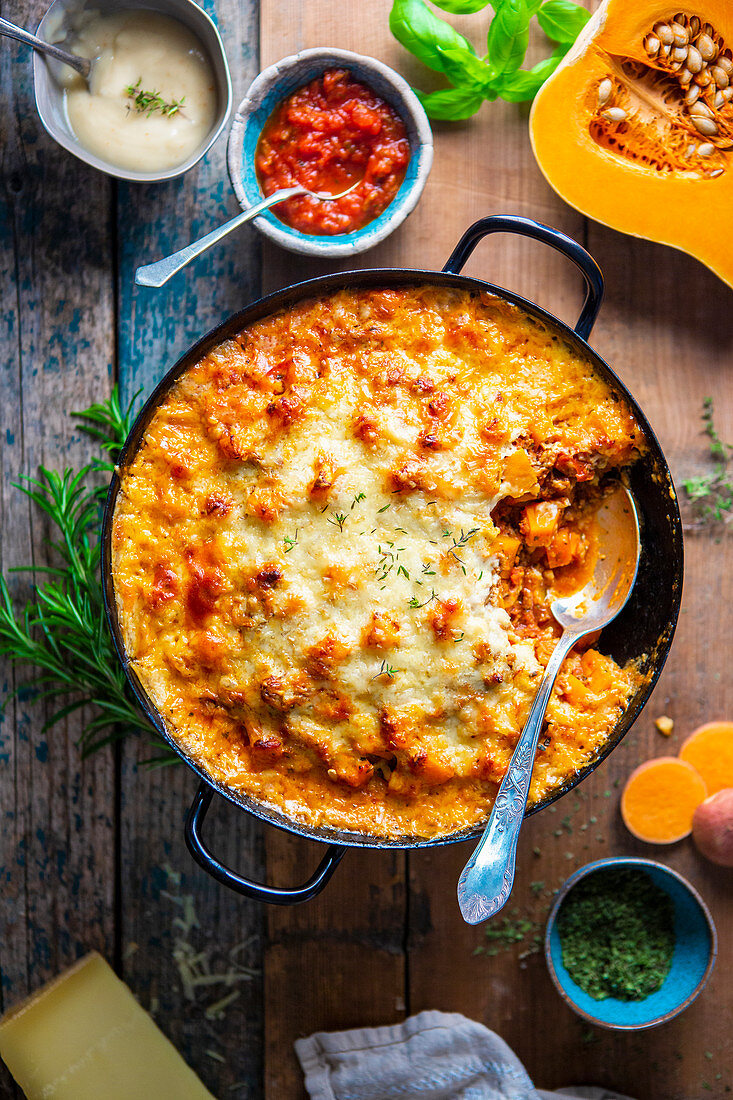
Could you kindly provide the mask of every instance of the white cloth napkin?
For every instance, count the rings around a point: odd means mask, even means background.
[[[523,1066],[505,1042],[488,1028],[457,1013],[424,1011],[396,1025],[328,1033],[320,1032],[296,1041],[295,1049],[305,1075],[305,1083],[311,1100],[555,1100],[560,1097],[574,1097],[580,1100],[631,1100],[608,1090],[593,1088],[570,1088],[551,1093],[535,1089]]]

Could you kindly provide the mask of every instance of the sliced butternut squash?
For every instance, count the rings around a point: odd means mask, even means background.
[[[680,759],[692,765],[702,777],[710,795],[727,788],[733,788],[733,722],[721,721],[714,721],[699,727],[683,743],[679,752]]]
[[[545,83],[535,99],[530,118],[530,132],[535,158],[550,184],[566,202],[588,216],[619,231],[675,247],[701,260],[729,285],[733,286],[733,251],[729,245],[733,230],[733,4],[728,0],[705,0],[684,11],[658,0],[605,0],[554,74]]]
[[[620,807],[623,820],[630,832],[639,839],[648,843],[671,844],[683,839],[691,832],[694,812],[707,796],[705,783],[692,765],[675,757],[660,757],[641,764],[630,776],[623,791]]]

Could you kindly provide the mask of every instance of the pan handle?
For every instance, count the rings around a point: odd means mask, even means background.
[[[586,284],[586,295],[581,313],[574,331],[584,339],[588,339],[602,302],[604,287],[604,280],[598,264],[582,246],[564,233],[530,219],[513,215],[488,216],[477,221],[464,233],[444,267],[443,272],[459,274],[477,245],[486,235],[496,232],[506,232],[517,233],[545,243],[567,256],[581,272]]]
[[[242,895],[271,904],[290,905],[311,900],[326,886],[346,850],[345,846],[330,844],[325,856],[310,879],[302,886],[292,889],[273,887],[251,881],[223,865],[206,847],[201,836],[201,830],[214,793],[210,785],[202,781],[198,788],[187,816],[185,826],[185,840],[190,853],[194,859],[206,872],[223,885]]]

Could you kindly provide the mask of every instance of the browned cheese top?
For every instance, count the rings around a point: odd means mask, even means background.
[[[175,739],[213,778],[310,826],[328,826],[384,836],[432,836],[453,832],[487,817],[558,631],[548,610],[548,589],[581,584],[594,551],[593,510],[607,477],[637,459],[643,439],[628,407],[568,344],[516,307],[488,294],[434,287],[342,291],[304,302],[253,324],[209,353],[174,384],[150,422],[141,445],[122,477],[113,528],[113,572],[120,623],[131,664]],[[638,673],[591,649],[567,658],[552,699],[530,794],[535,801],[571,777],[602,746],[638,682]]]

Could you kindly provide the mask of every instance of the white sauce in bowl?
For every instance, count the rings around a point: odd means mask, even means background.
[[[66,82],[65,98],[68,121],[77,139],[89,152],[116,167],[143,172],[155,172],[170,169],[184,162],[198,149],[211,130],[217,114],[218,96],[215,75],[198,39],[177,20],[149,11],[124,10],[113,13],[85,12],[63,44],[74,53],[94,59],[89,84],[76,74]],[[158,94],[157,109],[140,110],[128,89],[137,87],[138,91]]]

